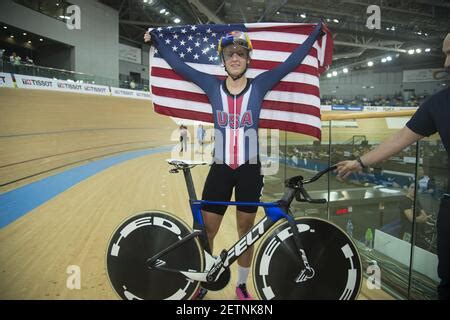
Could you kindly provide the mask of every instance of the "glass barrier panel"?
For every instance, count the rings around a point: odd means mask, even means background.
[[[379,283],[378,288],[398,298],[406,298],[408,294],[409,271],[411,258],[411,239],[403,236],[401,232],[402,223],[405,223],[403,211],[414,202],[414,194],[408,190],[411,183],[413,192],[416,172],[416,146],[412,145],[386,161],[372,166],[359,173],[354,173],[344,180],[334,175],[330,181],[330,198],[329,209],[330,219],[353,237],[359,248],[366,277],[374,280],[374,269],[379,270]],[[336,163],[343,160],[352,160],[366,153],[403,127],[408,118],[375,118],[371,119],[360,119],[331,122],[331,163]],[[374,282],[370,288],[377,290],[377,286]]]
[[[437,287],[439,280],[437,273],[438,260],[437,253],[437,218],[441,199],[444,193],[448,192],[449,167],[448,162],[448,155],[438,134],[432,136],[424,139],[419,142],[419,160],[414,207],[414,214],[415,218],[414,223],[408,224],[405,233],[411,235],[414,244],[413,249],[411,282],[409,294],[409,299],[437,299]]]

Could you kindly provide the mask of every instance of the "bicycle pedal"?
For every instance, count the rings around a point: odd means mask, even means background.
[[[303,269],[297,277],[296,276],[295,282],[297,283],[304,282],[314,277],[315,274],[314,269],[310,268],[312,269]]]

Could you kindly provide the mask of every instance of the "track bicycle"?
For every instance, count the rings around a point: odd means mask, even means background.
[[[304,186],[315,181],[326,173],[335,170],[335,165],[318,173],[308,180],[299,175],[286,180],[284,193],[281,199],[275,202],[222,202],[197,200],[190,170],[196,166],[207,164],[203,162],[179,160],[168,160],[171,173],[183,172],[189,196],[189,202],[193,220],[192,229],[180,218],[167,212],[151,210],[138,213],[126,219],[114,232],[109,242],[106,256],[107,272],[111,284],[117,294],[123,299],[191,299],[197,291],[200,285],[209,290],[222,290],[230,281],[230,266],[246,250],[260,240],[260,244],[256,251],[252,262],[253,278],[256,294],[259,299],[279,299],[283,300],[312,299],[336,299],[348,300],[357,298],[362,283],[361,262],[357,248],[350,237],[336,225],[323,219],[312,217],[295,217],[289,208],[293,200],[312,203],[325,203],[327,199],[312,199]],[[251,230],[234,244],[231,248],[222,250],[218,256],[213,256],[210,251],[200,207],[205,204],[244,206],[260,206],[264,208],[265,216],[253,226]]]

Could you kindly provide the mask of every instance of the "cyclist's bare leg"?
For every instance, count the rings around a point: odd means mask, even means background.
[[[237,210],[236,209],[237,227],[239,239],[241,238],[253,227],[256,216],[256,213],[249,213]],[[250,267],[253,255],[253,246],[250,246],[238,259],[238,265],[246,268]]]
[[[202,209],[202,214],[208,239],[208,241],[210,246],[211,254],[213,253],[213,249],[214,239],[220,227],[223,216],[215,213],[203,210]]]

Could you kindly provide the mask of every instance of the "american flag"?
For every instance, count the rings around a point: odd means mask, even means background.
[[[227,75],[222,65],[217,50],[219,39],[230,31],[237,30],[247,32],[253,45],[250,64],[246,74],[247,78],[254,78],[261,73],[275,67],[287,59],[291,52],[307,39],[308,35],[314,30],[317,24],[257,23],[244,24],[212,25],[190,25],[149,29],[159,40],[159,45],[169,46],[174,53],[178,54],[181,60],[197,70],[225,79]],[[302,63],[271,90],[266,95],[263,102],[259,124],[260,128],[280,129],[304,134],[321,139],[319,75],[332,63],[333,40],[329,30],[323,25],[323,34],[316,41]],[[158,53],[158,49],[152,46],[150,53],[150,83],[154,110],[158,113],[174,117],[209,122],[213,122],[212,108],[204,91],[196,85],[177,74]]]

